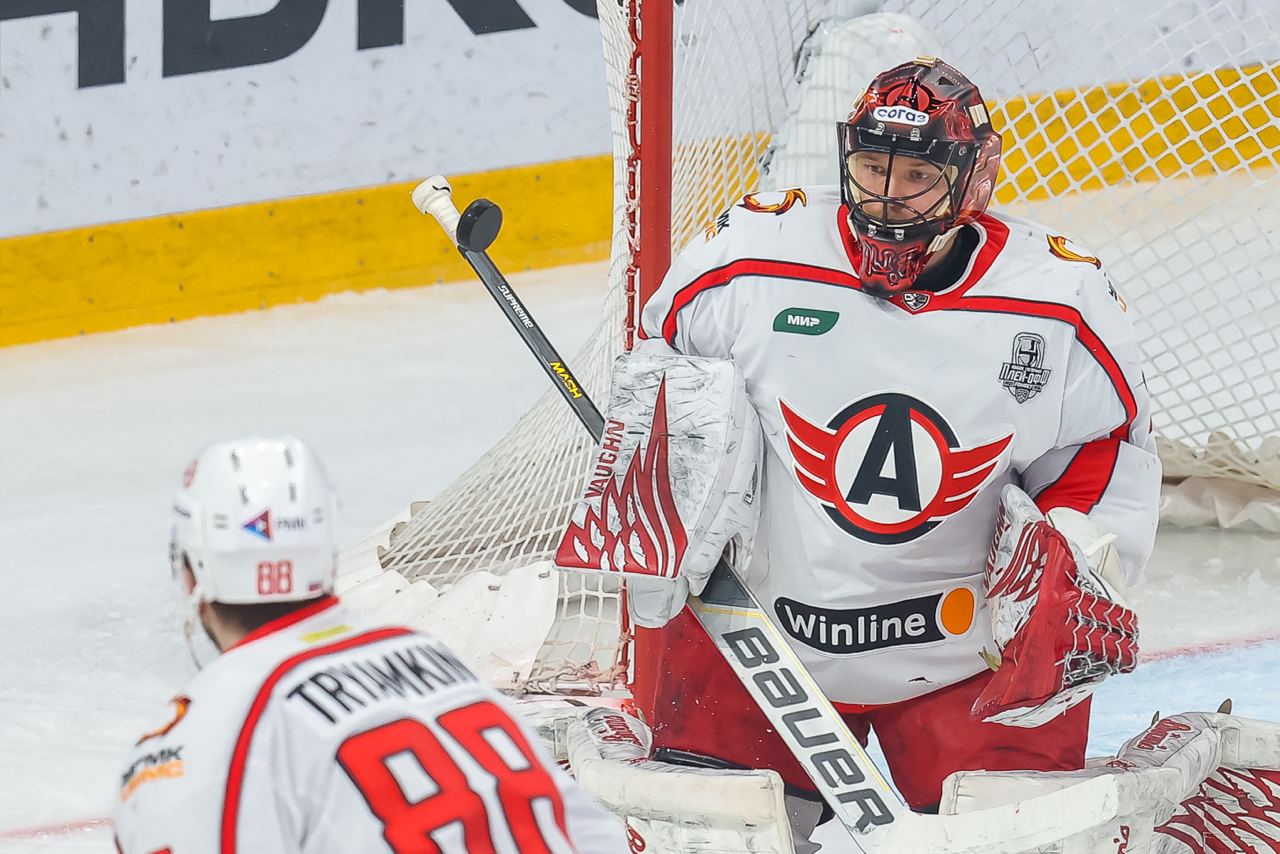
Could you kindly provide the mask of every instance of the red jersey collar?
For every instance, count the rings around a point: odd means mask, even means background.
[[[339,599],[332,595],[326,595],[310,605],[266,623],[249,633],[222,652],[225,653],[282,630],[286,629],[329,609],[339,604]]]
[[[970,257],[969,265],[959,282],[939,292],[909,290],[891,298],[887,301],[908,313],[915,314],[927,310],[951,307],[965,295],[989,270],[1007,243],[1009,231],[1005,224],[989,214],[985,213],[971,224],[979,233],[979,244]],[[838,225],[842,246],[850,262],[855,281],[852,285],[861,291],[861,283],[858,277],[861,259],[860,247],[852,232],[847,205],[841,204],[838,208]]]

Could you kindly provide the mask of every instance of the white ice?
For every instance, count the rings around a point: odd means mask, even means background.
[[[235,434],[292,432],[315,446],[343,493],[341,535],[345,545],[418,499],[429,498],[495,442],[544,388],[545,378],[479,285],[463,283],[411,290],[339,296],[311,304],[0,350],[0,568],[4,582],[0,621],[0,852],[83,852],[109,849],[108,815],[125,752],[192,672],[179,632],[179,610],[166,566],[170,498],[186,463],[202,443]],[[1229,695],[1242,715],[1280,720],[1280,624],[1273,604],[1280,595],[1280,542],[1243,533],[1162,531],[1147,585],[1136,596],[1151,660],[1134,675],[1107,683],[1096,699],[1091,753],[1108,752],[1146,725],[1154,711],[1212,710]],[[595,316],[605,267],[590,265],[512,277],[531,309],[564,352],[573,352],[588,332],[580,318]]]

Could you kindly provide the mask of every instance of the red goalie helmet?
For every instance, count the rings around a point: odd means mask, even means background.
[[[934,58],[922,57],[879,74],[856,103],[847,121],[838,123],[843,199],[862,254],[859,273],[865,292],[886,298],[910,289],[946,233],[979,217],[989,205],[999,167],[1002,140],[996,133],[977,87],[956,69]]]

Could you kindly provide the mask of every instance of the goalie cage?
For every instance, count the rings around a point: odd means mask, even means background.
[[[1280,265],[1280,207],[1275,200],[1280,131],[1280,8],[1266,0],[1135,0],[1127,5],[1108,0],[887,0],[738,0],[730,4],[701,0],[599,0],[613,139],[614,235],[602,320],[572,364],[588,391],[603,401],[611,359],[630,342],[637,308],[657,285],[670,257],[742,195],[754,189],[836,181],[832,128],[873,73],[923,51],[942,56],[978,81],[1007,144],[995,206],[1051,224],[1105,259],[1118,289],[1133,307],[1143,341],[1166,475],[1227,486],[1237,494],[1229,513],[1263,525],[1280,524],[1272,490],[1280,489],[1280,345],[1280,289],[1270,276]],[[623,687],[628,681],[628,636],[615,579],[553,574],[546,564],[576,500],[590,445],[558,396],[550,391],[500,443],[432,501],[418,504],[344,556],[339,589],[441,634],[471,654],[478,643],[494,664],[484,673],[511,692],[583,693]],[[1206,522],[1212,511],[1181,508],[1174,493],[1165,515]],[[547,602],[545,614],[531,618],[530,597]],[[451,607],[434,607],[442,593]]]

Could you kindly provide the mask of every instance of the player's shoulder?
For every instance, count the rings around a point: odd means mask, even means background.
[[[120,800],[127,803],[139,789],[146,789],[147,801],[178,798],[191,788],[193,760],[201,775],[225,770],[232,744],[268,668],[264,665],[252,669],[235,665],[228,653],[216,659],[198,673],[175,695],[146,715],[143,726],[127,755],[120,783]]]
[[[361,621],[336,599],[328,598],[254,632],[207,664],[173,697],[151,715],[128,755],[122,786],[128,791],[158,779],[176,779],[186,776],[192,754],[211,761],[208,766],[225,768],[234,742],[243,729],[271,712],[272,695],[287,675],[309,661],[324,660],[329,654],[357,647],[370,633]],[[374,633],[374,637],[412,634],[408,628]]]
[[[188,814],[196,824],[221,810],[222,799],[234,775],[245,773],[249,755],[287,750],[286,744],[306,744],[304,764],[322,760],[325,751],[313,749],[343,736],[342,719],[384,697],[403,702],[405,697],[476,678],[437,642],[408,628],[368,624],[332,597],[265,626],[213,660],[151,717],[124,761],[115,811],[118,826],[137,846],[139,827],[155,824],[163,815]],[[169,822],[161,822],[165,832],[180,832]],[[216,839],[216,820],[208,836]]]
[[[188,842],[193,850],[203,850],[204,839],[217,839],[216,831],[235,731],[225,717],[227,697],[201,690],[199,677],[147,716],[142,732],[127,753],[116,782],[113,817],[116,833],[124,851],[153,850]]]
[[[989,271],[971,293],[1014,298],[1050,306],[1061,306],[1087,317],[1111,318],[1124,315],[1129,307],[1112,282],[1103,259],[1087,246],[1058,230],[1035,221],[999,212],[988,212],[975,225],[983,231],[987,245],[999,245],[999,252]]]
[[[259,690],[267,717],[295,736],[330,738],[347,730],[358,718],[404,708],[406,704],[424,707],[447,705],[460,697],[470,697],[492,691],[457,654],[433,636],[402,626],[351,623],[330,628],[336,634],[300,650],[282,661]]]
[[[187,722],[194,703],[188,692],[172,697],[161,710],[154,711],[148,718],[148,723],[128,753],[120,780],[120,801],[127,801],[141,788],[160,781],[180,779],[185,776],[186,764],[189,759],[190,749],[188,736],[194,733],[195,728]],[[172,787],[152,786],[151,788],[167,791]]]
[[[836,231],[838,213],[841,201],[837,186],[807,186],[752,192],[738,199],[703,229],[703,233],[690,242],[690,252],[727,258],[752,257],[792,257],[821,249],[831,241],[823,239]]]

